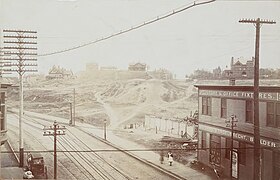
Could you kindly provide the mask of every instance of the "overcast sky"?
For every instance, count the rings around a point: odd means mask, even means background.
[[[254,55],[255,27],[251,24],[242,24],[237,21],[243,18],[258,18],[276,20],[276,25],[263,25],[261,29],[260,67],[280,68],[280,1],[252,1],[230,0],[217,0],[216,2],[192,8],[183,12],[139,29],[99,43],[65,53],[43,57],[38,57],[38,68],[40,73],[47,73],[50,67],[54,65],[59,65],[75,72],[84,70],[86,63],[95,62],[102,66],[112,65],[122,69],[127,69],[129,63],[136,62],[147,63],[151,69],[160,68],[167,68],[181,78],[186,74],[191,74],[196,68],[210,70],[219,66],[223,69],[229,65],[231,57],[249,59]],[[0,29],[25,29],[38,31],[38,53],[43,54],[65,49],[95,40],[129,28],[188,4],[193,1],[185,0],[58,0],[0,0]]]

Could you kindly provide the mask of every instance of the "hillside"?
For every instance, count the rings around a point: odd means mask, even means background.
[[[122,124],[123,125],[131,123],[143,123],[145,114],[152,114],[165,117],[186,117],[192,111],[197,110],[196,90],[193,86],[192,82],[188,83],[181,81],[167,81],[151,79],[114,80],[95,80],[90,82],[87,78],[81,77],[76,79],[60,80],[51,80],[39,79],[25,82],[24,95],[24,110],[34,111],[57,116],[70,119],[70,103],[73,104],[74,96],[73,92],[75,88],[76,120],[86,122],[102,127],[104,119],[111,120],[113,116],[115,123],[111,122],[115,128]],[[14,107],[18,107],[18,88],[13,88],[9,94],[8,104]]]

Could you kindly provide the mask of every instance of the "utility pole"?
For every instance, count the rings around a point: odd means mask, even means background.
[[[256,28],[255,50],[255,56],[254,77],[254,122],[254,171],[254,175],[253,179],[256,180],[260,180],[261,178],[261,158],[260,141],[260,137],[259,116],[259,59],[260,39],[260,28],[262,24],[274,24],[277,22],[268,20],[262,20],[259,18],[255,19],[243,19],[238,21],[241,23],[253,23]]]
[[[65,135],[65,130],[66,130],[65,126],[60,127],[56,121],[55,121],[53,125],[53,126],[48,127],[44,127],[44,132],[43,136],[54,136],[54,179],[57,179],[57,156],[56,152],[57,150],[56,143],[58,134],[59,135]]]
[[[76,105],[75,100],[75,87],[73,90],[73,118],[72,125],[75,126],[75,105],[76,107],[75,103]]]
[[[20,162],[19,167],[23,167],[24,161],[23,132],[22,128],[23,106],[23,76],[25,72],[37,72],[37,70],[35,69],[27,69],[26,67],[38,66],[37,65],[36,63],[29,63],[27,62],[33,61],[37,61],[37,59],[35,58],[29,58],[38,54],[35,51],[38,49],[35,47],[31,47],[27,45],[32,45],[37,44],[37,42],[31,41],[26,41],[26,39],[37,39],[37,36],[30,36],[37,33],[36,31],[16,30],[3,30],[5,39],[4,44],[13,44],[10,46],[5,46],[4,49],[7,49],[11,51],[7,52],[4,52],[4,55],[9,55],[12,57],[6,58],[4,56],[3,60],[10,61],[7,65],[11,67],[15,67],[15,69],[4,69],[5,71],[16,72],[19,74],[19,97],[20,101],[19,118],[19,142]],[[10,63],[13,61],[15,63]]]
[[[72,103],[70,103],[70,121],[69,125],[72,125],[73,121],[72,116]]]
[[[227,127],[231,127],[231,149],[230,153],[231,151],[230,156],[230,177],[232,180],[233,174],[233,150],[234,148],[233,143],[234,127],[238,126],[236,124],[237,121],[238,123],[238,118],[237,120],[236,115],[231,115],[230,120],[226,120],[225,122],[227,123],[226,126]],[[234,178],[237,178],[237,175],[234,175]]]
[[[106,131],[107,121],[108,120],[104,119],[104,140],[107,140]]]

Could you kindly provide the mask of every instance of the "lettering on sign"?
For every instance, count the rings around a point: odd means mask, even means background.
[[[199,130],[207,131],[207,132],[211,133],[228,137],[231,137],[231,131],[229,130],[222,129],[205,125],[201,124],[199,126]],[[243,134],[234,132],[233,135],[234,139],[239,139],[247,142],[254,143],[254,137],[250,135]],[[276,148],[274,147],[280,147],[280,143],[278,142],[274,142],[271,140],[266,139],[262,138],[260,140],[260,144],[263,146]]]
[[[241,98],[245,98],[252,99],[254,95],[254,93],[253,92],[241,91],[229,91],[211,90],[200,90],[199,93],[200,96],[212,96],[221,97],[225,97],[232,98],[230,97]],[[263,92],[259,92],[259,99],[264,100],[271,100],[280,101],[280,93],[276,92],[277,93]]]

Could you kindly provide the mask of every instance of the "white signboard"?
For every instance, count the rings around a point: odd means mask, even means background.
[[[236,151],[232,151],[232,177],[236,178],[237,180],[238,176],[238,153]]]
[[[252,93],[254,92],[242,91],[231,91],[213,90],[200,90],[199,93],[200,96],[209,96],[222,97],[235,98],[239,98],[252,99],[254,94]],[[280,101],[280,93],[278,92],[259,92],[259,99],[264,100],[273,100]]]
[[[210,126],[202,124],[199,124],[199,130],[210,132],[212,134],[223,135],[221,136],[231,137],[231,131],[229,130],[224,129]],[[239,139],[247,142],[254,143],[254,136],[250,135],[248,135],[241,133],[234,132],[233,136],[235,140],[236,139]],[[271,140],[267,139],[265,139],[261,137],[260,142],[261,145],[263,146],[277,148],[275,147],[280,147],[280,143],[279,142],[275,142]]]

